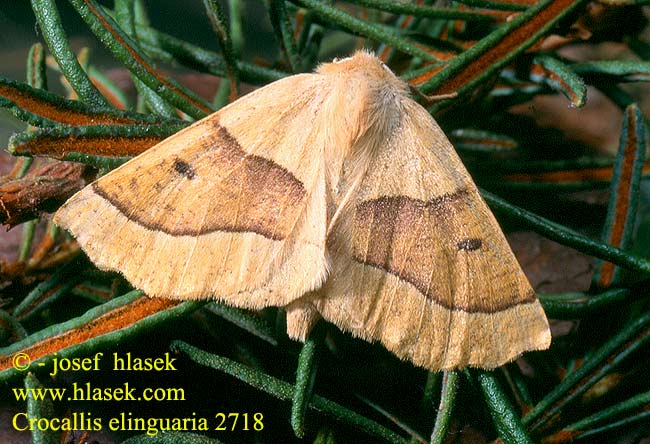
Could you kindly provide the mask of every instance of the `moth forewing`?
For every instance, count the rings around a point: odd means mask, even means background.
[[[322,289],[311,297],[309,301],[324,318],[364,339],[380,341],[398,356],[430,369],[450,369],[468,366],[493,368],[511,360],[525,351],[548,348],[550,334],[544,313],[496,221],[479,194],[469,175],[444,134],[428,113],[406,95],[398,93],[398,108],[404,112],[387,139],[376,140],[378,148],[353,198],[345,222],[338,223],[331,234],[330,245],[333,268]]]
[[[71,231],[88,255],[100,268],[120,271],[131,283],[151,296],[184,299],[215,298],[241,307],[259,308],[271,305],[282,306],[321,284],[326,275],[325,240],[325,208],[322,146],[317,146],[318,138],[312,129],[313,117],[324,98],[314,97],[315,90],[327,94],[312,74],[280,81],[256,91],[162,142],[91,184],[68,201],[55,215],[56,222]]]

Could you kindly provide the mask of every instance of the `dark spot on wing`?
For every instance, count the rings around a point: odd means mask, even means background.
[[[178,173],[186,177],[187,179],[192,180],[195,176],[195,172],[191,165],[184,161],[180,159],[175,159],[173,166],[174,170]]]
[[[473,251],[478,249],[482,246],[482,242],[481,239],[475,238],[469,238],[457,243],[458,250]]]

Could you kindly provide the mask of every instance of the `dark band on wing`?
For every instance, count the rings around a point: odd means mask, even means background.
[[[478,198],[464,188],[427,201],[402,196],[384,197],[363,202],[357,206],[354,224],[355,239],[352,248],[354,261],[381,269],[411,284],[428,299],[451,310],[492,313],[523,303],[533,302],[536,298],[533,291],[518,295],[519,288],[507,289],[514,294],[503,294],[497,299],[488,295],[466,293],[462,301],[450,282],[433,282],[432,276],[448,276],[458,271],[453,269],[441,271],[434,269],[442,264],[467,263],[469,267],[475,266],[480,267],[468,278],[481,279],[481,275],[490,265],[473,265],[482,258],[473,256],[485,247],[481,239],[474,237],[461,237],[465,231],[463,215],[472,211],[471,201]],[[499,267],[504,266],[504,271],[521,272],[498,263]],[[510,275],[502,279],[513,279]]]
[[[259,156],[247,154],[225,127],[215,124],[214,132],[182,151],[180,155],[161,160],[154,168],[170,172],[157,181],[143,170],[141,174],[132,174],[129,181],[111,180],[110,176],[93,184],[93,191],[109,202],[130,220],[152,231],[161,231],[173,236],[196,236],[218,231],[229,232],[253,232],[273,240],[281,240],[287,237],[304,207],[306,192],[301,181],[285,168],[273,161]],[[170,190],[177,196],[172,200],[167,194]],[[177,185],[180,179],[188,182]]]

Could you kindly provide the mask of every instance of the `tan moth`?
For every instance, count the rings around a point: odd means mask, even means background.
[[[362,51],[349,58],[321,65],[315,73],[294,75],[257,90],[165,140],[78,192],[55,214],[55,222],[72,232],[92,261],[101,269],[118,271],[149,296],[179,299],[215,299],[234,306],[255,309],[271,306],[286,307],[288,335],[303,340],[320,317],[365,340],[379,341],[396,355],[433,371],[471,366],[493,369],[527,351],[548,348],[551,338],[545,314],[500,229],[447,138],[427,111],[409,97],[408,87],[374,56]]]

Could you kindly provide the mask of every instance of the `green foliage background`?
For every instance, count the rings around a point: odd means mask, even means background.
[[[528,355],[493,372],[470,369],[442,374],[429,373],[398,360],[381,347],[355,340],[321,323],[304,346],[286,339],[281,309],[251,313],[211,303],[186,303],[158,312],[137,323],[58,351],[58,358],[117,352],[156,357],[175,351],[179,370],[171,373],[120,373],[107,369],[52,378],[35,364],[29,377],[8,367],[0,372],[6,414],[29,409],[36,416],[84,411],[105,419],[126,412],[143,417],[213,417],[217,412],[264,413],[264,431],[165,433],[152,438],[138,432],[90,433],[89,442],[111,443],[360,442],[486,442],[500,437],[503,442],[641,442],[649,435],[650,389],[648,286],[648,192],[643,180],[646,120],[636,102],[648,101],[644,88],[626,89],[623,84],[650,80],[650,59],[645,1],[598,5],[613,15],[598,19],[587,2],[565,2],[559,17],[542,26],[536,21],[554,1],[548,0],[533,5],[476,0],[446,4],[442,9],[380,0],[340,2],[318,1],[198,1],[187,4],[125,0],[102,2],[123,36],[130,35],[136,52],[177,77],[201,74],[190,88],[219,77],[223,79],[208,101],[183,88],[172,93],[87,11],[88,5],[102,9],[93,0],[31,1],[40,34],[67,81],[51,68],[39,88],[46,86],[60,96],[74,91],[83,108],[4,79],[1,83],[64,109],[120,115],[135,119],[139,124],[72,127],[52,122],[32,109],[19,107],[10,93],[0,104],[27,123],[43,127],[14,136],[8,146],[16,155],[23,144],[46,136],[70,140],[84,136],[106,141],[112,137],[132,138],[158,131],[172,133],[187,124],[177,117],[181,109],[187,122],[226,104],[234,88],[245,90],[295,72],[309,71],[321,60],[346,55],[361,44],[378,50],[397,48],[386,60],[405,80],[442,68],[417,87],[425,94],[437,92],[511,34],[520,38],[508,51],[498,52],[473,80],[455,85],[458,98],[437,103],[431,109],[453,141],[503,226],[510,230],[533,231],[594,258],[592,287],[539,296],[550,318],[568,321],[569,330],[556,336],[550,351]],[[97,272],[86,260],[80,259],[29,276],[9,276],[6,261],[1,269],[3,358],[76,327],[80,329],[114,309],[134,303],[142,294],[114,275]],[[542,129],[535,122],[512,113],[513,107],[550,95],[566,95],[567,105],[582,106],[597,90],[622,111],[623,121],[618,152],[603,153],[569,135]],[[127,382],[138,387],[184,387],[187,401],[162,403],[17,403],[11,399],[11,387],[70,387],[74,382],[111,387]],[[589,32],[573,45],[595,51],[605,43],[624,45],[629,51],[626,58],[574,60],[557,50],[571,45],[528,50],[536,39],[553,33],[570,38],[577,23]],[[63,159],[79,161],[102,174],[125,159],[68,151]],[[102,43],[77,65],[67,35],[96,35]],[[0,7],[0,44],[9,40],[23,3]],[[83,436],[36,430],[29,439],[22,433],[11,437],[41,443],[83,441]],[[89,78],[116,92],[130,107],[118,113]],[[32,248],[35,222],[22,224],[23,263]],[[605,260],[617,265],[615,279],[604,288],[597,283]],[[135,86],[121,87],[106,70],[126,67]],[[17,81],[23,68],[7,63],[1,74]],[[487,11],[511,11],[510,20],[489,21]],[[81,283],[113,297],[108,302],[83,291]],[[612,230],[618,224],[624,227],[622,240],[611,246]],[[539,174],[560,172],[570,179],[544,181]],[[584,173],[601,168],[611,172],[607,181]],[[44,61],[28,60],[28,71],[44,69]],[[444,63],[434,57],[440,51],[454,56]],[[630,177],[623,175],[626,161],[634,165]],[[532,23],[528,34],[517,31],[522,23]],[[19,178],[3,178],[0,185],[15,184]],[[608,203],[604,203],[602,189],[611,190]],[[50,369],[52,355],[39,359]],[[57,10],[64,12],[61,24],[55,19]],[[61,242],[63,234],[46,227]],[[617,211],[625,200],[627,211]]]

